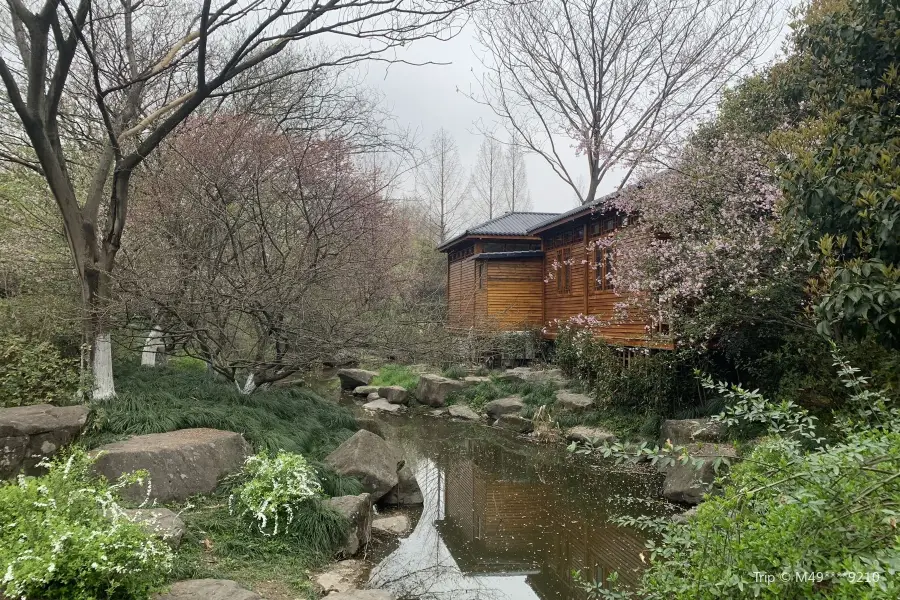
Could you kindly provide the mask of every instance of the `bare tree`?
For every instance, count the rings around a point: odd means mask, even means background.
[[[477,18],[479,39],[489,54],[477,99],[489,106],[528,150],[541,156],[574,191],[582,203],[594,200],[599,184],[614,166],[625,168],[623,186],[637,165],[659,158],[711,109],[726,85],[747,70],[769,46],[781,22],[780,0],[699,0],[693,3],[676,0],[545,0],[491,5]],[[587,188],[581,190],[559,144],[572,139],[583,158],[588,178]]]
[[[114,397],[109,333],[103,314],[111,276],[126,224],[132,177],[140,164],[204,102],[280,79],[286,71],[267,68],[267,62],[297,40],[312,49],[318,40],[341,40],[343,44],[290,68],[287,72],[308,71],[370,59],[389,59],[388,52],[418,38],[452,35],[456,15],[469,4],[468,0],[325,0],[302,4],[285,0],[213,0],[152,3],[134,0],[48,0],[32,11],[23,0],[9,0],[0,31],[0,73],[6,92],[6,128],[0,140],[5,143],[0,156],[43,174],[59,210],[81,285],[85,314],[86,367],[92,371],[95,399]]]
[[[491,136],[485,136],[481,144],[474,168],[471,176],[470,185],[472,197],[472,209],[480,218],[491,219],[500,214],[503,191],[503,178],[504,172],[503,165],[504,155],[502,145]]]
[[[507,147],[504,158],[502,175],[503,185],[503,192],[502,197],[505,209],[510,212],[523,212],[533,210],[533,205],[528,184],[524,155],[520,146],[513,140]]]
[[[417,181],[418,194],[423,200],[427,210],[429,220],[438,242],[444,242],[452,232],[462,224],[466,217],[466,198],[468,191],[466,176],[455,141],[448,131],[442,128],[434,134],[428,149],[428,155],[418,174]]]
[[[273,129],[272,123],[241,115],[222,115],[195,119],[162,148],[153,170],[143,176],[135,196],[135,228],[125,237],[124,260],[116,280],[131,296],[151,305],[163,333],[248,394],[348,348],[366,348],[386,321],[385,307],[393,293],[397,246],[389,241],[397,235],[391,227],[393,208],[385,198],[385,178],[363,169],[343,140],[317,138]]]

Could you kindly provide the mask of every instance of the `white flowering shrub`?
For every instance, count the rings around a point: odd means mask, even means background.
[[[250,526],[266,536],[274,536],[288,533],[289,528],[305,509],[316,510],[318,499],[323,497],[324,493],[315,470],[302,455],[281,451],[274,458],[264,452],[247,459],[241,473],[244,482],[236,488],[229,500],[232,513],[237,513],[249,522]]]
[[[60,458],[48,464],[49,472],[41,477],[20,477],[15,481],[0,483],[0,597],[49,600],[128,600],[148,598],[151,592],[163,584],[172,566],[172,552],[166,544],[152,537],[144,528],[128,520],[117,500],[117,490],[133,480],[133,476],[112,485],[91,475],[91,459],[82,451],[76,450],[67,458]]]

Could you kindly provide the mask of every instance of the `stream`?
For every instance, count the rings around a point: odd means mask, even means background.
[[[520,600],[545,599],[580,600],[587,596],[574,582],[571,571],[578,569],[586,580],[603,580],[615,570],[621,583],[636,584],[642,571],[645,534],[636,529],[614,525],[608,519],[615,516],[664,515],[672,511],[658,499],[658,476],[609,464],[594,465],[584,457],[570,455],[562,444],[539,445],[486,426],[424,416],[380,418],[386,438],[403,449],[423,492],[424,505],[412,533],[386,556],[369,557],[380,561],[371,573],[370,586],[392,590],[399,597],[426,600]]]

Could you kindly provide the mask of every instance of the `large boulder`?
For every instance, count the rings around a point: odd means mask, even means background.
[[[419,382],[416,391],[416,398],[423,404],[433,407],[441,407],[445,406],[447,397],[452,393],[464,390],[469,384],[462,381],[455,380],[432,374],[426,374],[420,376]]]
[[[379,388],[378,386],[364,385],[366,386],[359,386],[353,389],[352,394],[356,396],[365,397],[373,393],[377,395]]]
[[[45,458],[52,457],[64,446],[74,441],[82,431],[87,421],[89,410],[86,406],[59,407],[46,404],[0,409],[0,479],[7,479],[22,471],[29,475],[37,475],[43,470],[36,466]]]
[[[465,420],[476,421],[480,420],[480,415],[468,406],[464,404],[457,404],[449,406],[449,414],[451,417],[463,419]]]
[[[183,536],[186,531],[186,526],[182,519],[174,512],[166,508],[153,508],[149,509],[135,509],[125,510],[126,517],[135,522],[140,524],[153,535],[164,541],[174,549],[179,547]]]
[[[659,445],[664,446],[667,440],[671,440],[673,445],[681,445],[699,442],[721,442],[726,440],[727,427],[722,423],[713,421],[709,419],[686,419],[682,420],[665,420],[661,427]]]
[[[485,406],[485,411],[491,419],[498,419],[500,416],[520,413],[524,407],[524,403],[521,397],[517,396],[509,396],[488,402]]]
[[[467,376],[463,378],[463,382],[469,385],[476,385],[482,383],[486,383],[491,381],[491,378],[488,376]]]
[[[197,494],[209,494],[215,490],[220,479],[239,470],[251,452],[250,446],[239,433],[203,428],[181,430],[165,433],[136,436],[124,441],[102,446],[96,452],[95,471],[112,482],[125,474],[145,469],[149,474],[149,483],[133,484],[122,490],[122,495],[130,501],[140,501],[147,497],[163,502],[183,500]]]
[[[340,369],[337,373],[340,383],[342,389],[349,390],[354,390],[358,387],[363,386],[368,386],[378,373],[361,369]]]
[[[407,506],[420,505],[424,503],[423,495],[416,479],[412,471],[408,465],[404,465],[398,472],[398,484],[386,495],[382,498],[381,503],[387,505],[400,505]]]
[[[534,425],[532,421],[518,415],[512,414],[501,415],[494,423],[494,426],[518,433],[531,433],[534,429]]]
[[[354,556],[369,542],[373,515],[371,495],[366,493],[355,496],[345,496],[335,497],[328,500],[329,505],[348,519],[350,523],[350,528],[344,544],[339,551],[340,555],[346,558]]]
[[[172,585],[168,592],[153,596],[154,600],[264,600],[261,596],[249,590],[230,580],[202,579],[181,581]]]
[[[404,405],[408,403],[408,391],[403,386],[384,386],[379,388],[378,389],[378,394],[392,404],[397,404]]]
[[[714,480],[716,476],[715,462],[724,456],[733,460],[737,455],[735,448],[731,445],[706,443],[707,444],[691,444],[687,446],[688,453],[693,458],[701,461],[698,469],[692,460],[683,465],[680,461],[674,465],[668,466],[665,470],[666,475],[663,485],[663,496],[673,502],[696,505],[702,501],[705,494],[711,491]],[[724,465],[720,465],[720,473],[724,471]]]
[[[614,443],[617,439],[614,434],[601,428],[585,426],[575,426],[566,431],[566,437],[569,441],[573,441],[585,443],[589,442],[595,444],[610,443]]]
[[[556,403],[560,408],[574,412],[588,410],[594,406],[594,401],[588,396],[583,394],[567,391],[559,391],[556,397]]]
[[[326,597],[330,600],[396,600],[396,596],[385,590],[352,590],[341,593],[331,593]]]
[[[361,480],[364,490],[372,494],[372,501],[377,502],[398,484],[398,471],[403,465],[403,461],[399,454],[386,442],[380,437],[368,431],[360,430],[325,458],[325,463],[333,467],[335,471],[343,475],[356,477]]]

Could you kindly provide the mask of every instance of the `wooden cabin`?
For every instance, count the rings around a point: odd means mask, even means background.
[[[438,249],[447,254],[448,327],[452,329],[466,329],[514,331],[543,326],[542,302],[543,274],[543,255],[540,238],[527,234],[528,230],[554,216],[554,213],[538,213],[524,212],[505,214],[471,228],[440,245]]]
[[[614,290],[608,275],[614,267],[615,248],[598,242],[611,240],[619,229],[628,226],[630,217],[609,207],[613,194],[561,214],[511,213],[470,229],[438,248],[448,254],[448,282],[449,326],[454,329],[476,329],[509,331],[541,326],[545,338],[552,339],[557,335],[556,324],[577,315],[590,315],[607,324],[599,329],[599,334],[611,344],[632,347],[673,348],[664,327],[631,307],[626,317],[616,310],[616,304],[626,303],[628,299]]]

